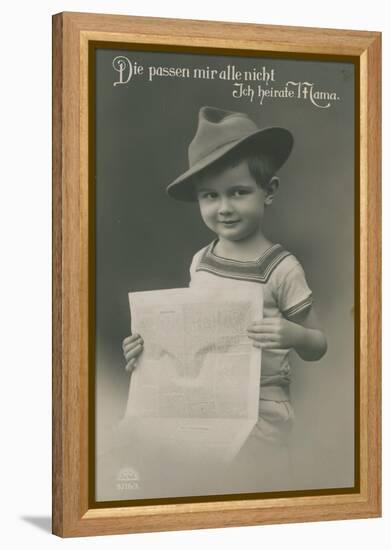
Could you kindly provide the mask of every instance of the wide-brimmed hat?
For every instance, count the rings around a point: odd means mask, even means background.
[[[188,148],[189,169],[167,186],[166,190],[168,195],[179,200],[190,201],[196,200],[193,176],[234,150],[239,153],[242,148],[247,151],[251,146],[251,151],[269,158],[275,172],[277,171],[287,159],[293,146],[293,136],[289,130],[279,127],[269,127],[261,129],[245,113],[229,111],[204,105],[199,111],[198,126],[196,133]]]

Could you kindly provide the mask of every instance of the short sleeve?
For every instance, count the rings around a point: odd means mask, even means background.
[[[192,281],[194,277],[196,266],[196,261],[194,256],[193,258],[190,265],[189,272],[190,277],[189,282],[189,287],[193,286],[192,285]]]
[[[198,251],[193,257],[190,266],[189,270],[190,278],[189,283],[189,287],[191,287],[196,271],[196,269],[199,263],[201,257],[205,249],[205,246],[204,248]]]
[[[279,309],[287,319],[303,311],[310,308],[313,302],[312,292],[308,286],[303,268],[298,261],[286,274],[283,279],[277,290],[277,297]]]

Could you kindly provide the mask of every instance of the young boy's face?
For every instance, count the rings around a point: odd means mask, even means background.
[[[266,193],[254,180],[245,161],[234,167],[230,167],[216,175],[205,175],[202,181],[197,184],[197,194],[201,215],[206,225],[221,238],[231,241],[239,241],[247,239],[255,234],[263,232],[261,226],[264,212]]]

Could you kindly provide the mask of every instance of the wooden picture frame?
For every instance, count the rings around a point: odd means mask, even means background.
[[[381,513],[381,164],[381,34],[377,32],[272,26],[251,24],[74,13],[53,15],[53,533],[62,537],[192,529],[327,520],[378,517]],[[194,499],[128,505],[98,506],[90,490],[93,482],[90,426],[94,419],[91,373],[94,355],[92,320],[94,316],[94,280],[91,274],[94,240],[94,218],[89,141],[93,113],[89,95],[89,79],[91,75],[91,46],[118,43],[151,50],[180,51],[231,52],[285,58],[292,56],[308,60],[345,58],[355,65],[357,78],[355,114],[356,126],[355,160],[357,192],[355,205],[357,234],[356,247],[355,334],[356,338],[355,373],[355,485],[348,490],[296,491],[287,494],[270,493],[253,498],[237,495],[230,499]]]

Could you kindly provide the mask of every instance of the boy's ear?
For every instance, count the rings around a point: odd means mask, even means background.
[[[270,180],[267,185],[266,190],[265,204],[268,205],[272,204],[272,203],[277,192],[279,187],[279,183],[280,181],[278,177],[277,176],[273,176]]]

